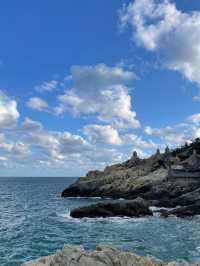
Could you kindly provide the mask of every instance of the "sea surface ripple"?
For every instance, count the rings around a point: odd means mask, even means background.
[[[165,219],[161,218],[157,215],[147,218],[132,219],[128,218],[90,219],[72,219],[69,214],[70,210],[76,207],[101,201],[101,199],[95,198],[69,198],[64,199],[60,197],[60,193],[66,186],[75,181],[75,178],[55,178],[0,178],[0,266],[18,266],[23,262],[31,259],[50,254],[63,247],[64,244],[75,244],[82,245],[87,249],[94,249],[98,243],[111,244],[124,250],[133,251],[142,255],[152,255],[157,257],[166,261],[177,260],[184,260],[193,261],[200,260],[200,218],[196,217],[192,219],[179,219],[172,217]]]

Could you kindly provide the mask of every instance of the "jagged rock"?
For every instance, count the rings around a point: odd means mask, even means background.
[[[110,166],[107,166],[104,171],[95,171],[89,172],[86,176],[81,178],[62,192],[63,197],[75,196],[98,197],[102,197],[133,199],[140,197],[160,207],[174,207],[178,205],[183,206],[196,203],[194,202],[200,198],[198,192],[200,189],[200,171],[196,173],[194,179],[192,173],[185,171],[184,173],[184,165],[188,165],[192,166],[192,171],[200,169],[200,139],[197,139],[190,144],[187,144],[183,147],[171,150],[167,147],[164,153],[157,152],[153,155],[146,159],[140,159],[135,151],[130,160],[123,163]],[[179,175],[176,179],[176,176],[171,175],[173,167],[176,168],[179,166],[183,167],[183,176]]]
[[[194,204],[198,201],[200,201],[200,188],[195,189],[197,190],[193,190],[180,196],[180,197],[175,198],[173,201],[173,205],[176,206],[185,206]]]
[[[195,180],[187,181],[183,180],[169,181],[164,180],[166,181],[154,183],[148,183],[144,185],[135,187],[129,194],[128,198],[132,198],[137,197],[135,196],[141,197],[149,201],[158,201],[157,206],[159,203],[159,206],[164,207],[174,207],[178,205],[187,205],[187,201],[191,203],[198,199],[198,190],[200,186],[200,185],[199,181],[193,181]],[[191,194],[193,193],[192,192],[196,191],[196,193]]]
[[[71,216],[74,218],[80,218],[87,217],[91,218],[100,217],[110,217],[119,216],[124,217],[122,216],[133,217],[139,217],[147,215],[153,215],[152,211],[149,208],[148,204],[143,199],[139,198],[133,200],[115,201],[111,201],[102,203],[94,204],[89,206],[83,207],[78,208],[71,211]]]
[[[196,266],[200,265],[199,263],[191,264],[184,262],[174,262],[166,263],[151,256],[147,256],[143,257],[129,252],[123,252],[111,246],[105,246],[101,245],[97,247],[95,251],[91,252],[86,252],[83,247],[66,245],[61,251],[57,251],[54,255],[27,262],[21,266],[191,266],[196,265]]]

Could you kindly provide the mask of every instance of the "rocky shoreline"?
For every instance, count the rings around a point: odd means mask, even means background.
[[[84,177],[82,177],[62,192],[62,197],[97,197],[117,199],[122,198],[128,200],[134,200],[138,198],[144,199],[151,206],[171,208],[175,208],[173,211],[163,212],[163,216],[174,215],[181,217],[191,216],[200,214],[200,184],[200,139],[197,139],[189,144],[186,144],[182,147],[172,150],[167,147],[164,153],[160,153],[159,150],[153,155],[145,159],[140,159],[135,151],[132,157],[127,161],[123,163],[106,167],[103,171],[91,171]]]
[[[95,251],[89,252],[85,251],[83,247],[78,246],[74,246],[66,245],[62,250],[58,251],[53,255],[44,257],[31,261],[22,264],[22,266],[192,266],[196,266],[200,265],[200,262],[193,263],[181,262],[171,262],[167,263],[155,258],[151,256],[139,256],[133,253],[127,252],[123,252],[111,246],[106,246],[102,245],[98,246]]]
[[[123,163],[106,167],[103,171],[91,171],[84,177],[79,178],[75,183],[71,185],[62,192],[62,197],[91,197],[112,198],[112,200],[103,200],[102,202],[88,206],[77,208],[71,211],[72,218],[80,218],[87,217],[91,218],[102,217],[125,216],[132,217],[153,216],[151,205],[158,207],[162,217],[166,217],[173,215],[183,218],[196,215],[200,215],[200,139],[197,139],[192,142],[174,150],[167,148],[163,154],[158,150],[155,154],[146,159],[140,159],[135,151],[129,160]],[[85,251],[83,247],[66,245],[62,250],[50,256],[40,258],[23,264],[23,266],[125,266],[141,266],[145,265],[154,266],[167,266],[200,265],[200,261],[194,264],[185,262],[171,262],[167,263],[150,256],[142,257],[129,252],[123,252],[111,246],[98,246],[95,251],[89,252]]]

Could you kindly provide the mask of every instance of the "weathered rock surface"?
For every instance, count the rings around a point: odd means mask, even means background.
[[[103,172],[97,171],[93,171],[89,172],[86,176],[81,178],[76,182],[62,192],[62,196],[65,197],[81,196],[85,197],[110,197],[117,198],[124,197],[125,194],[130,192],[137,187],[141,186],[148,183],[157,182],[161,181],[165,179],[167,175],[167,169],[163,166],[159,166],[159,161],[156,155],[151,157],[152,158],[141,160],[136,160],[136,162],[132,159],[122,164],[106,167]],[[164,155],[160,155],[164,159]],[[160,165],[164,164],[164,160]]]
[[[170,151],[168,148],[162,155],[159,151],[154,155],[146,159],[139,159],[135,151],[131,159],[123,163],[106,167],[103,171],[91,171],[86,176],[81,178],[62,192],[63,197],[79,196],[94,197],[107,197],[115,199],[121,198],[128,199],[135,199],[139,197],[149,201],[150,204],[161,207],[170,207],[194,205],[196,201],[200,199],[200,139],[197,139],[188,145]],[[176,176],[171,178],[169,165],[173,167],[182,167],[187,170],[179,173],[175,172]],[[193,174],[197,177],[192,178]],[[187,169],[190,166],[191,171]],[[200,214],[200,210],[196,214]]]
[[[165,266],[163,265],[170,266],[185,266],[194,265],[198,266],[200,263],[190,264],[186,262],[182,262],[178,263],[178,262],[165,263],[155,258],[150,256],[142,257],[129,252],[122,252],[117,249],[110,246],[98,246],[95,251],[91,252],[86,252],[82,247],[76,246],[71,246],[67,245],[62,250],[51,256],[45,257],[32,261],[24,263],[22,266]]]
[[[165,210],[161,212],[162,216],[164,217],[168,217],[170,215],[174,215],[178,217],[185,218],[183,217],[188,217],[196,215],[199,215],[200,211],[200,201],[198,201],[193,204],[185,206],[175,208],[175,209],[168,211]]]
[[[130,217],[138,217],[150,215],[153,215],[152,211],[149,208],[149,206],[147,202],[140,198],[138,198],[134,200],[112,201],[101,203],[95,204],[88,206],[75,209],[71,212],[71,216],[74,218],[81,218],[86,217],[90,218],[101,217],[112,217],[116,216],[121,217],[125,216]]]

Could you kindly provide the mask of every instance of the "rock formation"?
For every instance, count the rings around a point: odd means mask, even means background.
[[[124,217],[124,216],[131,217],[139,217],[149,215],[153,215],[152,211],[149,208],[148,204],[143,199],[139,198],[133,200],[116,201],[112,201],[94,204],[92,205],[75,209],[71,212],[71,216],[74,218],[80,218],[87,217],[91,218],[100,217],[111,217],[115,216]]]
[[[61,251],[56,252],[56,254],[50,256],[39,258],[39,259],[24,263],[22,266],[165,266],[191,266],[196,265],[196,266],[200,265],[199,263],[191,264],[184,262],[176,262],[166,263],[162,261],[150,256],[142,257],[129,252],[123,252],[113,247],[109,246],[97,246],[96,250],[92,252],[86,252],[83,247],[66,245]]]
[[[144,159],[139,158],[136,152],[134,152],[132,157],[124,163],[108,166],[102,171],[91,171],[86,176],[81,178],[62,192],[62,196],[65,197],[78,196],[111,198],[116,199],[118,198],[133,199],[140,197],[150,202],[149,204],[161,207],[168,207],[185,206],[197,203],[200,199],[198,192],[200,188],[200,139],[196,139],[196,140],[180,148],[171,150],[167,147],[164,153],[157,152],[148,158]]]

